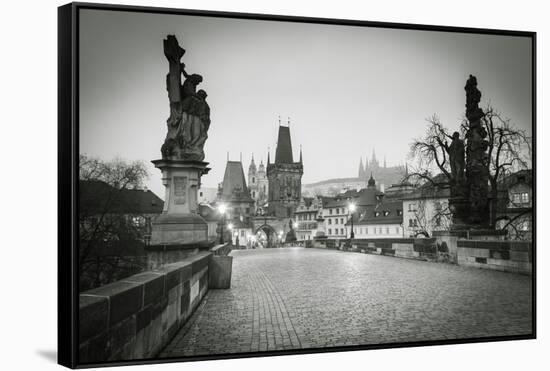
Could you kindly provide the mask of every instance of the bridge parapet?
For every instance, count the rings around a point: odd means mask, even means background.
[[[185,323],[197,307],[209,288],[208,282],[209,264],[212,256],[211,252],[200,252],[179,262],[166,265],[156,270],[141,273],[101,287],[81,293],[79,300],[79,355],[81,363],[104,361],[136,359],[155,357]]]
[[[479,268],[526,274],[532,274],[532,241],[488,240],[472,240],[460,239],[457,241],[458,257],[458,264],[468,266]]]
[[[465,266],[532,275],[532,241],[513,241],[496,239],[492,240],[482,240],[462,239],[456,236],[438,236],[434,238],[378,238],[343,240],[328,239],[325,244],[326,248],[365,253],[392,256],[403,258],[451,263]]]

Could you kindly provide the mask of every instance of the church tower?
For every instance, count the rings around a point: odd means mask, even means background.
[[[294,162],[293,157],[290,130],[289,126],[279,126],[278,138],[274,163],[269,163],[269,156],[267,167],[268,189],[268,214],[281,218],[293,217],[294,212],[300,201],[301,197],[301,180],[303,173],[303,166],[301,154],[299,162]]]
[[[257,169],[254,161],[254,157],[252,153],[252,155],[251,160],[248,171],[248,186],[250,193],[251,197],[255,200],[258,192],[257,185]]]

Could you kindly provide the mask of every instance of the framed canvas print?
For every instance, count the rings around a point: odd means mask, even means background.
[[[535,338],[535,205],[535,33],[531,32],[156,8],[72,3],[59,8],[59,362],[68,368],[229,358]]]

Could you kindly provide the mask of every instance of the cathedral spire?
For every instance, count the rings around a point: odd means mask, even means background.
[[[363,162],[362,157],[360,157],[360,161],[359,165],[358,176],[361,180],[362,179],[365,177],[365,168]]]
[[[302,154],[302,145],[300,145],[300,157],[299,162],[302,163],[303,163]]]

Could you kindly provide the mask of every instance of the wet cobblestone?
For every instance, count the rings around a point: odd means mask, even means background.
[[[198,310],[163,351],[160,357],[201,355],[368,344],[526,334],[531,333],[531,277],[507,273],[389,257],[319,249],[286,248],[242,251],[234,251],[232,286],[230,290],[210,290]]]

